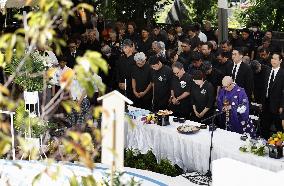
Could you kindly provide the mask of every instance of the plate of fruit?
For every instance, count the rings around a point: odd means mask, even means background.
[[[199,127],[192,125],[181,125],[183,126],[179,126],[177,129],[178,132],[184,134],[192,134],[197,132],[201,129]]]
[[[173,112],[169,110],[159,110],[157,113],[157,115],[160,115],[165,116],[173,114]]]

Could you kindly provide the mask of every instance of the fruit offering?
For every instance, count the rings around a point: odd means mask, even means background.
[[[169,115],[173,114],[173,112],[169,110],[159,110],[157,114],[158,115]]]
[[[281,132],[277,132],[277,133],[272,135],[268,140],[268,144],[271,145],[278,146],[282,146],[283,140],[284,142],[284,134]]]

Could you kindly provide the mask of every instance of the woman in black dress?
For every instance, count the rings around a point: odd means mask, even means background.
[[[135,53],[134,60],[136,64],[133,68],[132,73],[132,88],[134,96],[134,106],[145,109],[151,110],[152,102],[152,92],[151,73],[151,69],[148,63],[146,63],[146,57],[144,53],[143,52]]]
[[[193,109],[192,120],[198,122],[200,122],[206,118],[207,118],[212,115],[213,111],[214,99],[215,101],[214,94],[214,89],[211,83],[205,80],[205,76],[202,71],[198,70],[197,70],[193,72],[193,77],[194,85],[192,86],[191,95],[191,100]],[[208,121],[201,122],[205,124],[210,124],[211,120],[208,120]]]

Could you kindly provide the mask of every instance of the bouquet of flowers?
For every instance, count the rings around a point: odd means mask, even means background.
[[[278,159],[282,157],[283,157],[283,146],[284,136],[283,132],[277,132],[277,133],[272,135],[268,140],[268,145],[267,145],[269,149],[269,157]]]
[[[245,144],[240,147],[239,150],[242,152],[249,152],[256,155],[260,156],[264,156],[266,153],[265,149],[266,145],[266,142],[264,140],[260,139],[256,140],[252,139],[249,137],[248,137],[245,142]]]
[[[284,136],[284,134],[281,132],[277,132],[277,133],[272,135],[268,140],[268,144],[274,146],[283,146]]]
[[[143,119],[141,119],[144,123],[145,124],[152,124],[157,123],[157,116],[156,118],[155,114],[149,114],[147,115],[141,118]]]

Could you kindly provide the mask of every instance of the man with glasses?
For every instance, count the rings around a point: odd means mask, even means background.
[[[249,102],[245,90],[234,83],[232,77],[228,76],[225,76],[222,81],[222,85],[223,87],[219,92],[217,100],[217,106],[219,110],[224,112],[220,119],[221,125],[227,130],[234,132],[241,133],[239,134],[248,133],[254,137],[255,135],[255,130],[252,122],[249,118]]]
[[[172,86],[171,91],[170,109],[173,111],[175,116],[184,118],[189,119],[191,114],[192,108],[190,100],[190,92],[192,87],[193,81],[189,74],[186,73],[184,69],[183,64],[179,62],[175,62],[172,66],[172,69],[175,76],[172,80],[171,85]]]

